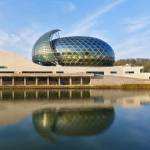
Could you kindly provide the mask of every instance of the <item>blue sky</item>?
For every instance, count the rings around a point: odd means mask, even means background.
[[[32,51],[32,47],[35,41],[44,33],[50,30],[58,28],[62,30],[60,34],[61,36],[76,35],[80,35],[93,36],[101,39],[107,42],[111,45],[114,50],[116,54],[116,59],[125,58],[134,58],[139,57],[150,58],[150,1],[148,0],[0,0],[0,50],[5,50],[18,52],[23,54],[27,57],[31,58]]]

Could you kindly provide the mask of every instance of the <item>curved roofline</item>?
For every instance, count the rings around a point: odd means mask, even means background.
[[[46,43],[47,43],[48,46],[51,51],[54,51],[51,44],[52,38],[53,40],[53,35],[62,30],[56,29],[54,30],[52,30],[45,33],[41,36],[40,37],[36,42],[33,47],[33,51],[32,54],[33,56],[36,48],[37,47],[44,41]],[[52,63],[56,65],[56,61],[55,61]],[[57,58],[53,55],[53,56],[55,59]]]
[[[52,36],[58,32],[62,30],[58,29],[55,29],[50,31],[49,31],[45,33],[41,36],[40,37],[36,42],[34,45],[37,45],[35,44],[39,42],[41,38],[45,37],[46,39],[48,37],[50,40]]]
[[[115,54],[112,48],[108,43],[103,40],[96,37],[86,36],[78,36],[80,35],[74,36],[65,36],[60,37],[58,32],[62,30],[59,29],[56,29],[49,31],[44,34],[38,39],[33,48],[32,59],[35,63],[43,65],[56,65],[60,64],[65,65],[65,64],[70,65],[75,63],[71,60],[75,60],[76,58],[76,64],[79,62],[80,65],[88,65],[88,63],[92,65],[112,65],[112,62],[113,64],[115,58]],[[58,54],[59,53],[63,54],[62,53],[62,51],[68,51],[67,47],[68,48],[70,48],[70,50],[68,50],[79,52],[83,50],[84,48],[84,52],[92,53],[95,54],[91,57],[87,57],[89,58],[88,61],[85,57],[81,58],[73,57],[73,55],[72,55],[68,57],[63,56],[63,57]],[[66,44],[66,41],[70,42],[70,44],[66,45],[66,47],[62,46],[63,45]],[[61,45],[58,49],[58,47],[56,48],[57,45],[61,44],[59,45]],[[73,49],[71,49],[71,47],[75,48]],[[98,56],[98,57],[95,55],[96,53]],[[104,57],[99,57],[101,56],[106,56]],[[56,35],[55,36],[55,37],[52,36]],[[67,60],[67,62],[64,61]],[[63,42],[60,41],[62,40]],[[81,39],[81,43],[80,41]],[[79,40],[79,44],[78,42]],[[81,60],[81,64],[80,62]]]
[[[105,40],[100,39],[96,37],[88,36],[62,36],[64,37],[60,37],[60,39],[63,38],[72,38],[76,37],[87,38],[91,38],[99,40],[105,43],[111,47]],[[54,38],[54,40],[55,40],[55,39]]]
[[[75,38],[79,37],[84,38],[89,38],[99,40],[102,42],[103,42],[107,45],[113,50],[113,48],[108,44],[109,43],[105,41],[96,37],[89,36],[63,36],[65,37],[60,37],[59,39],[65,38],[74,38],[75,37]],[[53,40],[57,40],[59,38],[55,39]]]

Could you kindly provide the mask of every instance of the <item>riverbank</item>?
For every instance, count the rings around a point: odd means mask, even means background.
[[[141,89],[146,90],[150,90],[150,84],[123,84],[121,85],[81,85],[83,86],[77,85],[65,85],[57,86],[59,85],[47,86],[42,85],[36,86],[31,85],[29,86],[17,86],[19,85],[13,86],[0,86],[0,89],[115,89],[130,90],[130,89],[132,90],[136,89],[134,90]]]

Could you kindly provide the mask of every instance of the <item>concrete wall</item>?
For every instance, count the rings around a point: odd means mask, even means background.
[[[116,85],[131,84],[150,84],[150,80],[145,80],[132,78],[124,77],[108,76],[104,76],[102,77],[92,78],[91,81],[91,85],[95,86],[106,85],[106,86],[109,85]]]

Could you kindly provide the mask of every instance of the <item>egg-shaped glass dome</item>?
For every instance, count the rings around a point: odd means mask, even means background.
[[[53,35],[57,33],[60,30],[56,29],[58,30],[53,30],[44,34],[44,35],[40,37],[38,41],[35,44],[33,48],[33,53],[32,58],[35,63],[43,65],[56,65],[58,64],[64,66],[112,66],[114,62],[115,58],[114,52],[110,45],[105,42],[104,41],[97,38],[92,37],[80,36],[63,37],[61,38],[52,39]]]

